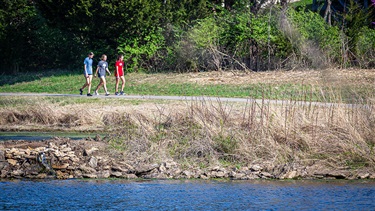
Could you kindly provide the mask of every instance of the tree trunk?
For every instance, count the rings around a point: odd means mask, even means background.
[[[327,5],[324,17],[324,21],[325,19],[327,23],[331,26],[331,2],[332,4],[331,0],[327,0]]]

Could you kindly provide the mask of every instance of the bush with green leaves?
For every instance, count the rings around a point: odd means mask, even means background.
[[[198,57],[194,59],[190,58],[192,62],[195,61],[199,64],[191,64],[196,68],[208,70],[222,70],[222,64],[223,56],[220,44],[220,37],[223,31],[222,26],[218,23],[214,17],[209,17],[198,21],[190,31],[189,31],[188,35],[188,39],[191,40],[194,45],[195,49],[195,55]]]
[[[165,47],[165,42],[164,38],[162,34],[162,28],[158,28],[147,35],[143,37],[135,37],[132,39],[126,39],[126,37],[120,37],[120,43],[117,49],[120,53],[124,54],[124,59],[126,62],[126,68],[125,68],[127,72],[142,71],[146,71],[151,69],[155,64],[156,60],[161,59],[157,55],[158,51]]]
[[[338,63],[342,60],[342,35],[339,28],[335,26],[329,26],[319,14],[309,11],[297,11],[292,9],[288,10],[286,22],[290,20],[290,24],[282,26],[285,28],[289,27],[288,37],[294,48],[296,53],[304,59],[310,62],[313,66],[318,67],[323,63],[327,64]],[[319,59],[314,62],[318,57]]]
[[[286,38],[277,27],[278,25],[279,8],[269,8],[268,12],[256,15],[252,13],[248,12],[232,15],[223,36],[226,42],[225,45],[232,49],[237,59],[246,62],[248,67],[254,70],[259,70],[274,69],[281,66],[280,61],[284,60],[291,52],[291,46]]]
[[[255,70],[274,69],[279,65],[279,61],[284,60],[291,51],[291,46],[281,32],[277,28],[277,21],[275,21],[276,13],[255,15],[247,10],[237,10],[230,12],[223,12],[215,16],[198,21],[196,25],[191,30],[189,34],[189,38],[196,46],[198,58],[192,61],[198,61],[199,65],[204,67],[204,69],[214,70],[227,69],[251,69]]]
[[[375,66],[375,30],[367,27],[363,27],[361,31],[358,35],[358,39],[356,47],[357,56],[359,64],[362,67],[370,68]]]

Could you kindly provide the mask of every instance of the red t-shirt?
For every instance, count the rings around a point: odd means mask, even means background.
[[[116,69],[115,70],[115,74],[116,78],[118,76],[124,76],[123,68],[124,64],[124,62],[122,61],[116,61],[116,65],[115,66],[117,67],[118,73],[118,75]]]

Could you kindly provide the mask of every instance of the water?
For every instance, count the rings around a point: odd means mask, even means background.
[[[167,180],[139,181],[117,180],[49,180],[45,181],[0,181],[0,210],[375,210],[375,181],[355,182],[293,181],[217,181]]]
[[[11,140],[18,140],[35,141],[39,141],[53,138],[54,137],[69,138],[74,140],[83,139],[88,137],[95,138],[96,134],[77,133],[69,132],[0,132],[0,141]],[[98,134],[102,137],[106,136],[102,134]]]

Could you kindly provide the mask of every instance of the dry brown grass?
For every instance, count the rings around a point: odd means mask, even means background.
[[[272,104],[265,100],[264,102],[248,101],[248,103],[232,103],[216,101],[198,101],[172,102],[168,104],[161,104],[146,102],[136,105],[124,103],[118,106],[102,105],[69,105],[63,106],[46,102],[29,106],[25,109],[18,107],[0,109],[0,113],[2,117],[1,130],[21,130],[27,128],[31,130],[43,130],[106,131],[111,134],[110,143],[112,147],[121,151],[130,159],[138,158],[145,162],[156,162],[167,159],[187,160],[192,165],[211,165],[220,161],[232,163],[268,163],[272,165],[297,162],[307,165],[321,160],[333,167],[352,168],[375,167],[375,136],[375,107],[374,102],[369,102],[365,105],[350,106],[335,104],[311,104],[285,103],[278,105]]]
[[[106,132],[111,134],[109,142],[113,149],[120,150],[128,159],[151,163],[169,159],[187,161],[188,165],[214,165],[218,163],[245,164],[268,163],[273,166],[278,164],[295,163],[310,165],[316,162],[322,162],[334,168],[375,168],[375,100],[368,100],[357,105],[300,103],[295,101],[272,104],[265,99],[261,102],[250,100],[246,103],[233,103],[207,100],[199,101],[172,101],[166,102],[138,101],[111,99],[104,101],[81,103],[57,103],[50,99],[32,99],[28,101],[19,97],[8,102],[9,106],[0,106],[0,130],[37,130],[44,131],[53,130]],[[255,83],[279,80],[284,82],[302,80],[311,83],[344,83],[348,86],[361,83],[374,83],[374,70],[355,71],[347,70],[337,74],[314,71],[286,72],[267,72],[242,75],[222,72],[187,74],[183,77],[171,74],[165,79],[150,78],[138,79],[143,83],[147,80],[159,81],[164,80],[174,81],[181,80],[195,80],[201,83],[216,83],[219,79],[221,83]],[[336,99],[341,99],[337,94]]]
[[[328,84],[332,86],[344,84],[350,86],[357,86],[359,81],[363,85],[368,85],[375,86],[375,69],[325,69],[323,70],[310,70],[276,71],[254,72],[244,72],[216,71],[192,73],[181,73],[155,74],[151,75],[147,74],[131,73],[127,77],[136,83],[146,83],[150,84],[165,83],[185,83],[183,82],[197,83],[202,85],[207,84],[228,84],[239,85],[264,83],[275,84],[285,84],[289,83],[294,84],[302,84],[321,85]]]
[[[160,107],[151,115],[146,116],[139,113],[127,114],[127,119],[123,123],[124,127],[117,127],[116,136],[112,141],[113,147],[121,148],[129,159],[142,158],[150,163],[168,159],[188,160],[191,165],[213,165],[220,161],[239,164],[258,163],[268,163],[273,166],[278,164],[295,163],[310,165],[316,162],[324,162],[328,165],[335,168],[375,168],[375,139],[373,135],[375,131],[375,106],[371,103],[364,106],[351,107],[336,105],[301,105],[293,104],[275,105],[265,102],[260,104],[250,100],[247,105],[206,101],[200,102],[187,102],[179,108],[164,106]]]

